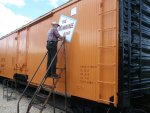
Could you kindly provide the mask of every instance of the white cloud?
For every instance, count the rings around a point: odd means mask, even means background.
[[[0,37],[3,36],[20,27],[23,25],[24,25],[31,21],[32,19],[25,16],[18,14],[16,14],[5,6],[8,4],[10,4],[20,7],[25,5],[25,0],[0,0]],[[60,0],[34,0],[34,2],[44,1],[48,1],[53,7],[54,8],[58,7],[60,3]],[[70,0],[63,0],[63,3],[68,1]]]
[[[58,0],[49,0],[51,5],[54,7],[58,7]]]
[[[32,0],[35,2],[47,2],[48,1],[50,5],[54,8],[58,7],[60,4],[60,3],[64,3],[70,1],[68,0]]]
[[[5,4],[3,5],[10,4],[15,5],[21,7],[19,6],[24,6],[25,4],[25,0],[0,0],[0,3]]]
[[[29,22],[30,20],[31,22],[31,19],[22,15],[16,14],[6,7],[4,4],[0,3],[0,36],[2,36],[9,33],[10,32],[16,29]]]

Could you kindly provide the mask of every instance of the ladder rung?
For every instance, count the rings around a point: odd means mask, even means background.
[[[9,91],[9,89],[7,93],[13,93],[15,91]],[[7,91],[6,89],[5,91]]]
[[[42,88],[47,91],[50,91],[54,89],[56,87],[52,85],[43,85]]]
[[[96,46],[99,48],[113,48],[117,46],[114,45],[109,45],[105,46]]]
[[[41,93],[37,94],[36,95],[36,96],[41,98],[45,99],[49,96],[47,95],[45,95]]]
[[[15,92],[11,89],[3,89],[3,91],[8,91],[8,93]]]
[[[40,110],[47,108],[41,104],[39,104],[33,103],[32,106]]]
[[[60,70],[64,70],[66,68],[62,68],[58,67],[55,69]]]
[[[7,87],[3,87],[3,90],[7,90]]]

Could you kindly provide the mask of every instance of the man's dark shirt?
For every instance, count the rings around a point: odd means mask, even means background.
[[[60,39],[61,37],[57,29],[58,28],[53,28],[49,30],[48,33],[48,41],[58,41],[59,37]]]

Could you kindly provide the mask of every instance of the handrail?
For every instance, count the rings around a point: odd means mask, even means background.
[[[66,73],[67,64],[66,59],[67,61],[66,54],[66,46],[64,44],[64,51],[63,49],[64,55],[64,59],[65,61],[64,62],[65,72],[64,76],[65,74],[64,78],[65,76],[65,113],[67,113],[67,71]]]
[[[40,63],[38,67],[34,73],[32,77],[28,83],[22,94],[19,99],[18,103],[17,104],[17,113],[19,113],[19,106],[20,102],[26,91],[32,81],[36,75],[38,71],[45,59],[48,53],[47,51]]]
[[[57,56],[57,55],[63,46],[64,42],[64,39],[63,41],[56,53],[51,61],[51,62],[46,71],[46,72],[43,77],[40,83],[40,84],[36,90],[33,95],[33,97],[30,102],[28,108],[28,110],[31,103],[32,103],[34,99],[36,94],[41,88],[47,76],[48,72],[52,65],[54,61]],[[18,111],[18,113],[19,113],[19,112]]]

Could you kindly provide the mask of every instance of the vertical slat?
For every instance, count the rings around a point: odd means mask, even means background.
[[[140,14],[139,18],[140,16],[139,23],[139,32],[140,34],[139,39],[140,37],[139,44],[140,49],[139,54],[139,67],[140,65],[139,70],[139,80],[141,83],[141,76],[142,62],[142,21],[141,23],[142,15],[142,0],[140,0],[140,9],[139,16]]]
[[[131,83],[131,45],[132,47],[131,41],[131,37],[132,39],[131,34],[131,0],[128,0],[128,44],[129,42],[128,47],[128,95],[130,99],[130,95],[131,91],[130,93],[131,89],[130,85]]]
[[[118,97],[119,96],[115,93],[118,92],[118,85],[117,87],[118,83],[118,79],[119,81],[118,76],[118,60],[119,54],[118,53],[118,49],[119,45],[118,47],[119,37],[118,39],[119,35],[118,37],[119,31],[119,12],[118,14],[119,8],[119,1],[118,0],[114,1],[116,2],[116,8],[115,6],[117,14],[116,23],[116,32],[115,30],[116,34],[116,55],[117,53],[116,58],[116,76],[114,76],[114,80],[116,83],[116,85],[114,89],[114,98],[115,106],[117,106],[118,102],[117,104]],[[114,75],[115,75],[115,74],[114,73]]]

